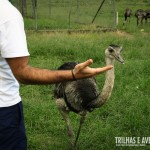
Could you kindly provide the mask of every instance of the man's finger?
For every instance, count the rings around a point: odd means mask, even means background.
[[[114,67],[111,65],[103,67],[100,68],[97,68],[97,73],[101,73],[111,69]]]
[[[94,60],[90,59],[86,61],[77,65],[76,66],[75,68],[77,69],[78,67],[79,70],[84,68],[92,64],[94,62],[92,61]]]

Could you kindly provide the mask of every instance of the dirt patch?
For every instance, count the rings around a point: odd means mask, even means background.
[[[128,33],[123,31],[117,30],[117,32],[116,33],[120,36],[132,36],[132,35]]]

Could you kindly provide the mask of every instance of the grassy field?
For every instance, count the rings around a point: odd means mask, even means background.
[[[79,0],[77,6],[77,0],[66,0],[60,1],[52,0],[46,1],[48,0],[39,0],[37,6],[37,22],[36,20],[38,30],[43,30],[70,29],[85,29],[94,30],[104,28],[109,28],[114,29],[115,24],[114,23],[114,7],[113,0],[106,0],[103,5],[101,9],[95,19],[92,25],[92,23],[91,23],[102,1],[103,0],[94,0],[90,1],[84,0]],[[150,1],[148,0],[131,0],[133,1],[127,0],[126,1],[120,0],[116,0],[116,10],[118,13],[118,24],[117,28],[120,29],[131,32],[135,31],[136,22],[135,13],[137,9],[142,9],[146,10],[150,8]],[[35,29],[35,21],[32,17],[32,12],[31,1],[27,1],[27,17],[25,17],[25,25],[26,29]],[[126,8],[128,8],[132,9],[132,12],[131,21],[130,25],[126,26],[123,27],[124,16],[124,12]]]
[[[117,44],[123,46],[123,57],[125,61],[124,66],[117,62],[115,64],[115,73],[116,75],[115,84],[112,95],[108,102],[101,108],[89,114],[84,125],[78,145],[78,150],[112,150],[121,149],[125,150],[130,149],[149,149],[149,145],[142,147],[116,147],[115,137],[149,137],[150,113],[150,100],[149,102],[150,95],[149,91],[150,87],[150,72],[149,68],[150,60],[150,53],[149,49],[150,45],[150,34],[141,32],[131,34],[119,31],[118,32],[78,34],[56,33],[55,34],[43,33],[27,32],[28,47],[31,55],[30,64],[33,66],[45,68],[55,69],[64,62],[71,61],[79,61],[81,62],[89,58],[94,60],[92,67],[105,66],[104,55],[104,49],[110,44]],[[25,115],[25,119],[28,139],[28,149],[31,150],[65,150],[69,149],[69,145],[66,133],[65,125],[64,121],[57,110],[53,96],[53,85],[43,86],[31,86],[21,85],[21,94],[23,99]],[[72,113],[71,116],[72,124],[75,132],[77,129],[80,117]],[[105,76],[103,74],[96,77],[100,90],[104,84]]]
[[[131,23],[122,27],[124,7],[132,6],[136,3],[135,7],[133,8],[133,12],[139,7],[144,9],[148,7],[145,1],[137,1],[133,0],[130,4],[127,2],[117,0],[116,2],[119,15],[119,23],[117,32],[109,32],[105,33],[101,32],[97,33],[60,33],[26,31],[27,35],[28,46],[30,54],[30,65],[41,68],[55,69],[63,63],[70,61],[77,61],[81,62],[91,58],[95,61],[92,67],[100,67],[105,65],[104,52],[108,45],[113,44],[117,44],[123,47],[123,51],[122,54],[125,61],[124,65],[117,62],[115,64],[115,75],[116,75],[114,88],[111,96],[108,102],[102,107],[91,112],[87,117],[84,125],[81,134],[77,147],[78,150],[146,150],[150,149],[150,145],[130,147],[128,146],[123,147],[117,146],[115,137],[142,137],[150,137],[150,71],[149,67],[150,61],[150,23],[142,25],[138,27],[136,25],[136,20],[133,13],[131,20]],[[28,150],[68,150],[70,149],[64,121],[58,111],[55,104],[53,93],[54,85],[41,86],[39,85],[22,85],[20,90],[24,105],[25,119],[26,128],[28,140]],[[72,125],[75,131],[77,131],[80,117],[72,112],[71,114]],[[96,77],[100,90],[102,89],[105,79],[105,74],[102,74]],[[25,26],[30,28],[30,20],[25,20]],[[48,22],[44,20],[41,20],[42,26],[47,26]],[[64,23],[64,28],[68,27]]]
[[[113,10],[113,6],[111,1],[106,1],[102,8],[100,13],[96,19],[94,23],[94,25],[91,25],[92,20],[97,11],[99,6],[102,2],[98,0],[89,1],[85,0],[76,1],[78,0],[66,0],[60,1],[52,0],[50,1],[44,0],[38,1],[37,10],[37,26],[38,30],[59,29],[69,29],[67,28],[76,29],[84,29],[85,27],[89,29],[95,29],[95,26],[99,25],[107,27],[113,27],[113,14],[114,16]],[[26,17],[25,20],[26,24],[26,28],[30,29],[34,29],[35,26],[34,21],[31,17]],[[27,16],[32,16],[32,7],[29,7],[27,12]],[[31,6],[30,1],[29,1],[27,6]]]

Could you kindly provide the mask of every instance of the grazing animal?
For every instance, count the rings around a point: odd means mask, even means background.
[[[127,7],[124,13],[124,19],[125,17],[124,25],[126,22],[130,22],[130,17],[132,13],[132,10],[128,8]]]
[[[138,9],[135,14],[135,16],[137,19],[137,26],[140,26],[138,25],[143,24],[143,18],[144,20],[146,16],[146,12],[144,10],[140,9]]]
[[[58,108],[66,123],[67,127],[67,131],[71,145],[72,145],[74,149],[77,143],[82,125],[88,112],[90,112],[97,108],[101,107],[107,100],[110,96],[113,88],[115,76],[114,73],[114,68],[112,68],[112,69],[106,72],[106,78],[105,83],[101,92],[100,92],[96,83],[96,79],[94,77],[73,81],[69,81],[63,82],[56,84],[54,92],[54,95],[56,99],[56,103]],[[110,45],[105,51],[106,66],[107,65],[114,65],[114,63],[115,59],[122,63],[124,63],[124,62],[120,54],[121,54],[122,47],[115,45]],[[73,137],[75,136],[70,123],[69,112],[72,111],[76,113],[81,115],[81,117],[79,127],[75,141],[74,141]],[[75,62],[67,62],[58,68],[58,70],[67,70],[74,69],[74,68],[77,63]]]
[[[150,10],[145,10],[146,15],[145,16],[145,21],[147,24],[147,19],[150,18]]]

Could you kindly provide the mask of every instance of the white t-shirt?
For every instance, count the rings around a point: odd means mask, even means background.
[[[0,0],[0,107],[6,107],[14,105],[21,101],[21,99],[19,93],[19,84],[17,80],[15,78],[8,64],[5,59],[6,58],[12,58],[17,57],[28,56],[29,54],[27,47],[26,38],[24,30],[24,24],[23,19],[19,11],[7,0]]]

